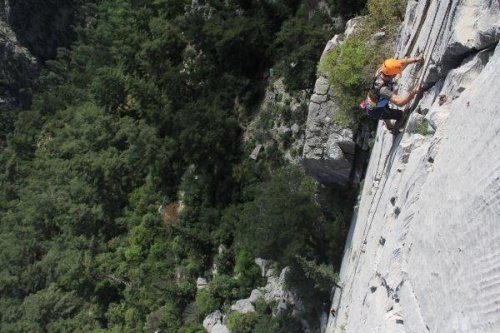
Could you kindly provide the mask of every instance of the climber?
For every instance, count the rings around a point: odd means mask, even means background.
[[[376,119],[383,119],[388,130],[394,130],[399,128],[403,119],[403,111],[389,107],[388,104],[390,102],[399,107],[403,106],[410,102],[419,91],[418,85],[411,90],[406,96],[400,96],[393,92],[394,86],[394,79],[396,75],[400,73],[406,65],[414,63],[421,63],[424,61],[423,54],[413,58],[407,57],[403,59],[386,59],[378,71],[371,87],[368,93],[367,98],[360,103],[360,107],[365,110],[366,114],[371,118]],[[394,125],[391,120],[395,120]]]

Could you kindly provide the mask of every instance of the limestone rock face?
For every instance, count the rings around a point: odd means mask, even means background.
[[[256,264],[260,267],[261,271],[261,276],[264,277],[265,277],[269,276],[269,272],[271,265],[271,261],[269,260],[264,259],[260,258],[256,258],[255,261]]]
[[[314,90],[310,100],[306,125],[305,138],[302,159],[302,163],[307,174],[313,177],[321,183],[327,185],[335,184],[345,186],[348,184],[354,159],[355,145],[352,130],[341,128],[335,125],[332,121],[332,117],[338,108],[331,96],[330,86],[327,79],[323,76],[319,76],[315,84]],[[356,18],[348,21],[345,34],[336,35],[328,42],[323,53],[323,57],[326,52],[339,46],[345,37],[354,32],[356,26],[359,22],[361,18]]]
[[[0,86],[0,105],[11,108],[20,107],[29,103],[31,96],[22,92],[22,89],[30,86],[32,81],[38,76],[40,70],[40,66],[38,62],[25,47],[22,46],[16,38],[15,34],[7,24],[0,19],[0,75],[2,78],[2,83]]]
[[[254,304],[261,298],[263,297],[262,292],[257,289],[253,289],[249,298],[249,301]]]
[[[57,47],[69,44],[73,37],[73,33],[71,28],[74,18],[74,12],[78,1],[70,0],[58,0],[44,1],[22,0],[5,0],[0,9],[4,18],[16,35],[21,44],[28,48],[32,54],[42,59],[55,58]]]
[[[303,311],[304,307],[302,302],[297,296],[294,292],[290,291],[285,288],[285,281],[286,275],[289,271],[289,267],[285,267],[281,272],[279,276],[269,276],[267,284],[264,289],[264,299],[266,302],[275,301],[277,304],[277,313],[280,313],[290,308],[297,311]]]
[[[71,26],[74,22],[74,13],[78,1],[57,0],[45,1],[21,0],[5,0],[0,3],[0,74],[2,81],[0,87],[0,106],[12,109],[22,108],[29,105],[31,101],[31,87],[41,71],[41,63],[45,60],[55,58],[57,47],[70,45],[74,34]]]
[[[297,94],[290,95],[286,90],[283,78],[270,75],[264,98],[254,119],[246,128],[244,139],[246,141],[251,140],[256,142],[253,150],[249,157],[254,160],[258,160],[260,155],[266,152],[273,151],[277,148],[282,156],[287,162],[297,165],[301,163],[301,154],[304,142],[305,124],[307,112],[307,95],[306,91],[302,91]]]
[[[209,333],[229,333],[229,331],[225,325],[223,324],[224,320],[224,316],[221,312],[217,310],[206,317],[203,322],[203,326],[207,331]]]
[[[201,289],[202,289],[206,288],[208,284],[207,279],[200,277],[198,277],[197,280],[196,285],[198,290]]]
[[[358,209],[351,225],[340,274],[341,289],[336,290],[332,306],[336,316],[330,316],[326,332],[440,332],[487,333],[500,332],[500,176],[500,83],[498,79],[500,64],[500,3],[496,1],[426,1],[409,1],[396,55],[401,56],[424,52],[427,62],[420,68],[410,65],[402,74],[398,82],[400,92],[405,93],[421,75],[426,91],[410,105],[411,116],[404,132],[394,137],[380,124],[370,160]],[[429,124],[428,132],[418,129],[421,122]]]
[[[215,324],[217,325],[214,325],[210,333],[230,333],[229,329],[224,325],[220,324]]]
[[[243,314],[251,312],[255,312],[255,308],[250,299],[243,299],[241,300],[237,300],[236,303],[231,306],[231,310],[233,310]]]

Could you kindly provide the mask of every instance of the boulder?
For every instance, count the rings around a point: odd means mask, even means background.
[[[198,290],[199,289],[203,289],[207,287],[208,283],[206,279],[201,277],[198,277],[197,280],[196,285]]]
[[[257,160],[259,154],[261,149],[262,149],[263,145],[261,144],[257,144],[255,148],[253,150],[249,157],[254,160]]]
[[[329,83],[326,77],[320,76],[316,81],[314,89],[314,93],[318,95],[325,95],[327,94],[330,87]]]
[[[283,298],[279,300],[277,307],[277,313],[278,315],[283,313],[284,312],[288,309],[287,303],[286,302]]]
[[[261,291],[257,289],[253,289],[249,298],[249,301],[254,304],[256,303],[258,299],[263,298],[263,295]]]
[[[261,275],[262,277],[266,277],[271,266],[271,262],[268,260],[260,258],[256,258],[255,261],[255,262],[261,269]]]
[[[236,303],[231,306],[231,310],[236,311],[243,314],[251,312],[255,312],[255,308],[250,299],[244,299],[236,301]]]
[[[224,325],[222,324],[215,324],[212,329],[209,333],[230,333],[229,329]]]
[[[224,317],[222,313],[218,310],[206,316],[204,320],[203,321],[203,326],[209,333],[213,333],[213,328],[217,325],[223,325]]]
[[[220,255],[224,253],[227,249],[225,245],[224,244],[220,244],[218,247],[218,254]]]

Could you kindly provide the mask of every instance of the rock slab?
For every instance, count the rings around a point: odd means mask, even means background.
[[[349,184],[351,172],[353,165],[355,148],[354,135],[350,129],[340,128],[332,122],[332,118],[338,108],[331,94],[331,87],[326,77],[319,74],[319,76],[315,84],[314,90],[309,102],[304,145],[302,157],[302,164],[307,174],[311,176],[324,185],[337,185],[346,186]],[[322,56],[323,58],[328,51],[337,48],[347,36],[355,31],[355,26],[359,23],[360,19],[358,18],[348,21],[345,34],[336,35],[328,42]]]
[[[496,1],[409,1],[397,54],[413,54],[423,50],[428,61],[424,67],[424,80],[429,88],[415,106],[415,111],[403,134],[394,136],[379,125],[358,209],[351,225],[340,275],[341,293],[335,292],[334,307],[336,315],[330,315],[326,332],[394,332],[491,333],[500,332],[500,205],[500,161],[497,157],[500,150],[500,83],[498,76],[500,65],[499,27],[500,23],[500,3]],[[415,84],[410,66],[398,81],[402,91]],[[425,119],[433,129],[428,134],[420,133],[414,124]]]

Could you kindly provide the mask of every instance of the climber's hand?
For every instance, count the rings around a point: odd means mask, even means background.
[[[420,91],[421,89],[419,84],[417,84],[410,92],[411,95],[413,96],[417,95]]]
[[[414,56],[413,62],[416,63],[423,63],[424,61],[424,57],[423,53],[420,53],[420,54],[415,57]]]

